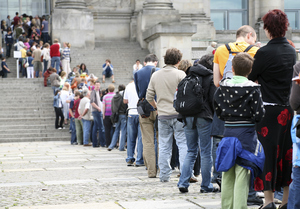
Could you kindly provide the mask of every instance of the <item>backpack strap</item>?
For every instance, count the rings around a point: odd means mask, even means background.
[[[254,45],[249,45],[244,51],[244,52],[248,52]]]
[[[226,46],[226,47],[230,54],[231,53],[232,53],[231,49],[228,43],[224,45]]]
[[[150,78],[151,80],[152,75],[156,70],[156,68],[154,66],[151,70]]]

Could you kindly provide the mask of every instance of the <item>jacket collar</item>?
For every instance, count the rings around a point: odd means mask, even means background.
[[[274,38],[269,41],[267,45],[272,44],[284,43],[289,44],[289,43],[286,38],[287,37],[277,37],[279,38]]]

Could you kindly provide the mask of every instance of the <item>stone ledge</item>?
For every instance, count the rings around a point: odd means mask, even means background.
[[[144,41],[149,42],[155,39],[161,35],[181,36],[191,36],[197,32],[197,27],[195,24],[189,23],[174,22],[172,23],[161,22],[149,29],[144,31],[143,33],[143,37]]]

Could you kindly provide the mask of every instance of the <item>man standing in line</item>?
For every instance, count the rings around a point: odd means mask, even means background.
[[[51,63],[51,67],[55,68],[59,73],[60,71],[60,46],[58,42],[58,39],[55,39],[53,45],[51,45],[50,50]]]
[[[174,95],[176,91],[178,85],[182,79],[186,77],[185,72],[177,69],[177,68],[182,57],[182,53],[176,48],[167,49],[164,59],[166,66],[152,75],[147,91],[146,98],[149,103],[158,111],[158,121],[159,143],[159,154],[158,163],[160,171],[159,177],[161,182],[169,182],[172,171],[170,164],[172,152],[172,147],[173,137],[174,135],[179,151],[179,155],[180,169],[182,169],[182,166],[187,153],[187,147],[185,134],[183,124],[177,120],[178,114],[173,106]],[[155,95],[157,96],[157,104],[154,99]]]
[[[90,98],[90,91],[86,88],[85,87],[82,93],[84,97],[84,98],[81,99],[79,105],[79,113],[80,115],[78,119],[81,120],[82,120],[83,128],[83,146],[90,146],[93,144],[89,143],[90,133],[91,121],[92,119],[91,114],[91,110]]]
[[[105,147],[105,136],[103,120],[102,107],[102,103],[100,99],[100,81],[96,81],[95,84],[95,88],[92,92],[90,98],[90,100],[92,108],[92,113],[94,120],[94,124],[92,132],[92,137],[93,147],[99,147],[100,144],[103,147]],[[99,130],[99,137],[97,137],[97,130]]]
[[[248,25],[244,25],[237,30],[236,35],[236,41],[228,44],[232,52],[243,52],[251,45],[255,45],[256,39],[256,32],[252,27]],[[214,55],[214,65],[213,69],[214,83],[216,87],[219,87],[219,82],[222,80],[226,66],[229,56],[229,52],[225,45],[221,45],[223,46],[218,47]],[[215,145],[219,143],[222,137],[224,130],[224,123],[214,115],[212,126],[212,130],[214,130],[213,139],[213,144]],[[256,193],[253,188],[249,187],[248,203],[249,205],[256,204],[263,204],[263,201],[259,198],[256,197]],[[253,58],[259,47],[253,46],[246,52]]]
[[[125,104],[128,104],[128,109],[127,134],[127,156],[126,161],[128,166],[129,166],[133,165],[134,161],[137,168],[138,166],[142,166],[144,165],[143,154],[143,148],[141,131],[139,121],[139,116],[137,110],[137,103],[139,99],[137,94],[135,85],[134,81],[132,81],[126,86],[124,96],[124,100],[123,100]],[[137,146],[137,153],[136,158],[135,160],[134,155],[136,144]],[[136,139],[138,140],[136,143]]]
[[[148,178],[156,178],[157,173],[156,156],[155,147],[154,124],[157,116],[157,112],[153,107],[150,114],[149,118],[143,118],[139,115],[139,121],[142,135],[143,153],[144,163],[147,168],[148,172]],[[152,69],[155,68],[158,62],[158,58],[154,54],[150,54],[145,57],[145,66],[134,74],[134,80],[137,94],[140,99],[146,99],[146,93],[150,79]],[[156,138],[158,143],[158,136],[156,131]]]
[[[41,77],[42,77],[42,70],[43,72],[41,58],[42,50],[41,52],[40,47],[39,45],[36,45],[36,49],[33,52],[32,56],[34,59],[34,64],[33,62],[34,68],[34,73],[36,78]]]
[[[42,18],[42,24],[41,28],[42,34],[41,36],[44,44],[48,43],[49,39],[48,31],[49,33],[48,26],[48,22],[45,17],[44,15]]]
[[[14,20],[14,29],[20,22],[20,17],[18,15],[20,14],[17,12],[16,11],[16,15],[13,20]]]

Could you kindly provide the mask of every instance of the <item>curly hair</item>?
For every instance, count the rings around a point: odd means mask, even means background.
[[[178,69],[184,71],[185,73],[188,69],[188,68],[192,66],[192,64],[190,60],[181,60],[178,66]]]
[[[273,9],[275,10],[271,10],[266,14],[262,17],[262,19],[264,23],[264,29],[266,29],[268,31],[272,38],[284,37],[288,28],[289,24],[287,16],[284,12],[278,9]]]
[[[165,56],[164,55],[164,60],[165,64],[170,65],[176,65],[182,58],[182,53],[176,48],[172,48],[167,50]]]

